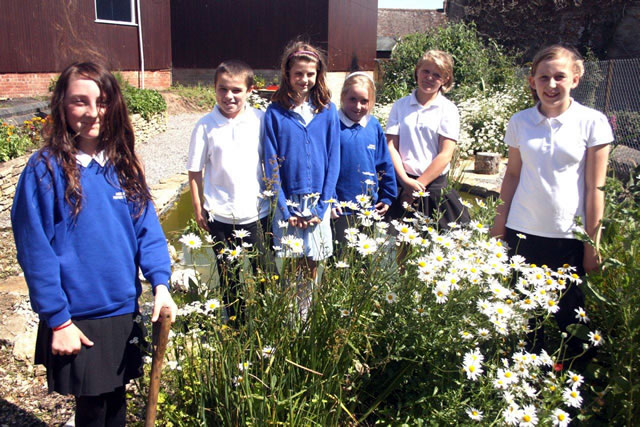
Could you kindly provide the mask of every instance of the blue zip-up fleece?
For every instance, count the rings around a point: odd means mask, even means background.
[[[11,216],[19,262],[25,274],[33,309],[51,327],[59,326],[71,318],[82,319],[104,318],[134,312],[137,308],[137,299],[141,292],[141,285],[138,276],[138,267],[154,287],[160,284],[168,284],[171,272],[167,244],[152,203],[148,203],[142,215],[135,218],[135,206],[127,200],[118,180],[116,172],[109,161],[103,168],[93,159],[86,169],[79,164],[83,197],[82,210],[73,218],[71,207],[64,199],[66,181],[63,171],[55,158],[45,151],[42,158],[38,153],[31,157],[20,178],[14,199]],[[54,173],[46,167],[47,158]]]
[[[327,201],[333,197],[340,167],[339,131],[339,121],[335,105],[331,103],[319,113],[305,126],[298,121],[298,115],[273,102],[266,111],[264,133],[264,157],[266,174],[278,194],[277,205],[286,221],[293,215],[293,209],[286,206],[286,199],[295,194],[300,195],[320,193],[320,199],[313,214],[322,219],[328,205]]]
[[[336,196],[338,201],[356,201],[355,197],[360,194],[369,194],[372,198],[372,206],[379,201],[391,206],[397,195],[397,188],[395,170],[388,149],[386,138],[381,125],[375,117],[369,116],[367,124],[364,128],[357,122],[350,127],[340,121],[340,172],[336,187]],[[343,209],[343,214],[347,216],[351,213],[349,209]],[[372,181],[374,185],[367,185],[366,180]]]

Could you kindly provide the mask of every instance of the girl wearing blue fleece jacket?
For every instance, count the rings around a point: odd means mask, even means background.
[[[31,157],[19,180],[11,213],[12,225],[20,264],[25,274],[32,306],[40,316],[35,362],[46,365],[49,390],[76,396],[76,425],[124,425],[126,414],[125,387],[128,381],[141,375],[143,330],[138,313],[138,298],[141,292],[138,268],[151,283],[155,294],[152,321],[157,320],[161,307],[168,307],[174,321],[176,307],[169,293],[170,262],[166,242],[156,215],[142,167],[134,152],[134,135],[123,98],[115,78],[104,67],[91,63],[75,63],[66,68],[59,77],[51,101],[51,119],[45,129],[45,145]]]
[[[326,82],[326,61],[321,51],[306,43],[297,41],[292,43],[285,49],[281,66],[282,75],[280,84],[265,115],[264,154],[266,172],[278,194],[277,203],[273,224],[274,242],[279,256],[304,256],[304,262],[297,265],[299,269],[315,280],[317,269],[317,262],[331,256],[333,250],[331,233],[329,200],[333,197],[340,167],[339,134],[339,122],[336,107],[330,101],[330,94]],[[303,240],[303,253],[286,246],[290,235]],[[308,303],[309,285],[301,291]]]
[[[340,128],[340,173],[336,188],[336,197],[339,203],[332,211],[333,222],[335,234],[334,241],[343,242],[345,229],[356,224],[351,219],[353,212],[347,205],[349,201],[355,203],[366,210],[373,208],[375,217],[379,218],[383,217],[398,194],[394,167],[388,149],[385,134],[378,120],[369,114],[375,103],[375,86],[371,77],[364,72],[355,72],[346,77],[341,93]]]

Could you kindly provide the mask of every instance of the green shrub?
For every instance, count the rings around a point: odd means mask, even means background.
[[[425,33],[410,34],[402,39],[396,46],[389,61],[384,64],[383,85],[378,98],[380,103],[392,102],[409,93],[415,86],[413,71],[418,60],[427,49],[439,49],[450,53],[454,59],[454,75],[455,85],[449,95],[452,100],[464,99],[470,95],[490,88],[512,86],[519,81],[513,59],[508,55],[492,40],[485,41],[479,35],[474,24],[454,23],[442,28],[430,30]]]
[[[130,114],[139,114],[147,120],[152,116],[167,111],[167,105],[161,94],[157,90],[144,89],[140,89],[127,84],[124,88],[123,95]]]
[[[603,270],[590,275],[584,287],[592,326],[601,332],[603,343],[588,373],[587,380],[592,383],[592,389],[596,397],[586,406],[588,415],[604,425],[634,425],[640,410],[640,353],[637,346],[640,341],[640,288],[640,219],[640,166],[634,170],[628,183],[624,185],[618,180],[609,178],[605,187],[606,203],[600,249],[603,259]]]

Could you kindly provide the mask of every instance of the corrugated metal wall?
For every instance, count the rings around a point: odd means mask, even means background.
[[[0,0],[0,73],[45,72],[61,71],[68,64],[76,60],[96,60],[104,62],[110,69],[135,70],[140,67],[137,27],[99,23],[95,22],[94,0]],[[171,67],[171,57],[170,8],[169,0],[142,0],[141,7],[145,60],[145,68],[149,70],[167,69]]]

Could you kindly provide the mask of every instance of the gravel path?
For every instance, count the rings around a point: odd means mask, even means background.
[[[199,113],[187,113],[168,116],[167,131],[153,137],[148,141],[141,144],[137,144],[136,149],[145,166],[148,185],[153,185],[159,182],[160,180],[181,172],[185,172],[190,138],[191,132],[196,123],[205,113],[197,112]]]

